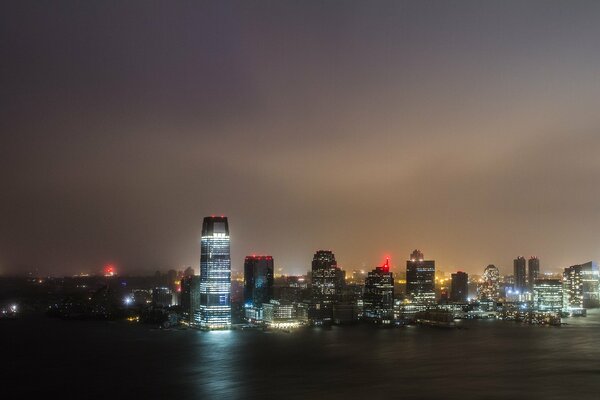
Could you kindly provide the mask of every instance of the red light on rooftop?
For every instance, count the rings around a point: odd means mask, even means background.
[[[390,258],[388,257],[386,257],[386,260],[383,266],[382,265],[382,269],[386,272],[389,272],[390,267],[389,262]]]
[[[111,264],[109,264],[104,267],[104,275],[107,276],[113,276],[115,273],[115,267]]]

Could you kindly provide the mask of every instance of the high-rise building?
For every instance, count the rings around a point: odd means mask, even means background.
[[[563,309],[563,284],[560,279],[538,279],[534,282],[533,289],[533,306],[534,310],[544,312],[561,312]]]
[[[527,290],[527,286],[526,263],[526,259],[520,255],[518,258],[514,260],[514,291],[519,292],[517,293],[522,293]]]
[[[272,256],[259,256],[254,255],[245,257],[244,266],[244,306],[260,308],[263,303],[269,303],[273,296],[274,265]]]
[[[414,250],[411,255],[409,260],[407,261],[406,274],[407,295],[415,302],[421,304],[430,304],[435,302],[435,261],[431,260],[427,261],[425,260],[422,252],[418,250]]]
[[[202,231],[201,244],[200,275],[200,304],[197,322],[202,329],[228,329],[231,324],[231,275],[230,240],[228,222],[226,217],[213,217],[204,218]]]
[[[451,282],[450,301],[455,302],[466,302],[468,298],[468,274],[459,270],[458,272],[451,274]]]
[[[490,264],[485,269],[482,277],[482,281],[478,288],[478,296],[480,300],[487,300],[498,301],[500,294],[500,274],[498,268]]]
[[[535,257],[530,257],[528,261],[528,286],[530,291],[533,291],[533,287],[537,278],[539,278],[540,264],[540,263],[538,258],[534,256]]]
[[[581,265],[573,265],[575,266],[568,267],[564,269],[563,278],[564,306],[569,309],[579,309],[583,308],[583,287],[582,280]]]
[[[338,268],[334,253],[328,250],[318,250],[314,255],[312,263],[311,277],[312,291],[312,301],[310,318],[317,323],[331,322],[333,314],[333,304],[338,298],[345,283],[345,271]]]
[[[582,308],[594,308],[599,306],[600,275],[598,265],[591,261],[584,264],[572,266],[564,269],[563,279],[566,302],[566,306],[573,309]]]
[[[367,275],[365,282],[363,300],[363,319],[368,321],[385,324],[389,324],[393,322],[394,302],[394,286],[393,273],[390,272],[389,259],[387,259],[384,265],[376,268]]]
[[[181,285],[181,306],[184,320],[188,322],[194,322],[194,316],[199,312],[200,298],[200,277],[196,275],[186,275],[181,280],[180,287]]]

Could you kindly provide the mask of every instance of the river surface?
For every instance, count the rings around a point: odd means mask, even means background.
[[[57,395],[70,398],[189,399],[347,399],[600,399],[600,313],[594,310],[585,318],[566,319],[568,325],[560,327],[530,326],[501,321],[461,321],[462,329],[447,330],[424,327],[407,327],[396,329],[379,329],[366,326],[335,327],[330,330],[308,329],[287,333],[266,333],[255,331],[202,332],[194,330],[161,330],[132,323],[64,321],[40,317],[0,322],[0,341],[2,352],[1,391],[7,394],[12,391],[19,397]]]

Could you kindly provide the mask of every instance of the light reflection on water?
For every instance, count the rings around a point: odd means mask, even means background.
[[[591,312],[587,318],[567,319],[568,325],[559,328],[527,326],[504,321],[462,321],[464,329],[444,330],[422,327],[409,327],[398,329],[377,329],[363,326],[334,328],[330,330],[310,329],[287,333],[265,333],[253,331],[160,331],[139,325],[54,321],[17,321],[13,324],[0,326],[3,343],[8,343],[7,349],[15,349],[11,361],[13,374],[6,377],[22,384],[24,391],[34,393],[36,388],[26,383],[35,375],[39,393],[61,392],[64,376],[69,376],[73,390],[79,390],[89,398],[102,398],[106,392],[154,398],[203,399],[243,399],[252,398],[277,399],[426,398],[501,399],[510,398],[549,399],[597,399],[600,388],[600,312]],[[38,335],[44,329],[43,339]]]

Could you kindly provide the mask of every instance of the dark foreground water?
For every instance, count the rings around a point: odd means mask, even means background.
[[[559,328],[527,326],[501,321],[474,321],[462,323],[467,329],[445,330],[423,327],[410,327],[399,329],[376,329],[363,326],[308,330],[291,333],[268,333],[245,331],[214,332],[154,330],[147,326],[118,323],[61,321],[43,317],[0,322],[1,365],[0,392],[7,395],[12,391],[20,397],[45,394],[57,394],[62,397],[86,399],[90,398],[241,399],[329,399],[378,398],[545,399],[600,399],[600,313],[593,313],[586,318],[566,320],[570,324]]]

